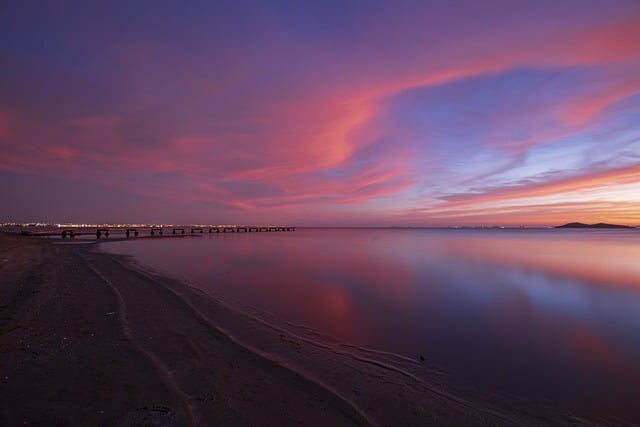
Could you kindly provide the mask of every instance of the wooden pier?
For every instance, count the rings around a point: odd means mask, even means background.
[[[133,232],[135,237],[137,237],[139,234],[138,230],[135,228],[127,228],[126,231],[126,237],[130,237],[130,233]]]
[[[288,231],[295,231],[295,227],[287,227],[265,226],[246,226],[221,226],[209,227],[209,234],[214,232],[218,233],[235,232],[257,232]]]
[[[79,235],[83,235],[95,233],[96,239],[104,238],[108,238],[111,233],[123,233],[127,238],[147,235],[156,237],[163,236],[163,230],[171,230],[171,235],[185,235],[203,234],[206,228],[208,233],[271,232],[276,232],[295,231],[295,227],[289,226],[242,225],[232,225],[198,226],[148,226],[132,227],[128,226],[118,227],[65,227],[57,230],[35,231],[23,230],[21,234],[33,236],[60,236],[64,239],[68,237],[73,238]],[[185,232],[189,230],[188,234]]]
[[[66,238],[66,237],[68,234],[70,238],[73,238],[75,235],[75,230],[73,229],[65,229],[67,230],[63,230],[61,233],[62,238]]]
[[[96,231],[96,238],[98,239],[100,238],[102,233],[104,233],[107,238],[109,237],[109,229],[107,228],[98,228]],[[73,237],[73,236],[74,235],[70,236]],[[64,239],[64,236],[63,237]]]

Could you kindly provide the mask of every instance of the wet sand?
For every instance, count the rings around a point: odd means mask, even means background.
[[[52,240],[0,233],[0,425],[154,425],[167,426],[200,425],[284,426],[293,425],[587,425],[591,423],[554,411],[545,412],[507,403],[494,397],[474,396],[459,392],[445,381],[431,384],[398,381],[386,367],[357,357],[333,353],[331,361],[325,360],[323,349],[312,346],[297,337],[276,333],[272,342],[254,348],[226,331],[215,316],[233,316],[215,302],[176,280],[141,270],[120,256],[102,253],[95,244],[59,244]],[[259,338],[265,342],[273,339],[266,333]],[[284,356],[285,348],[292,349],[292,356]]]

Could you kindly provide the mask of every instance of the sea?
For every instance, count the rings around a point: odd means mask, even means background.
[[[231,233],[207,234],[177,238],[133,239],[100,245],[103,251],[131,256],[142,267],[179,279],[212,298],[223,300],[238,310],[279,324],[290,333],[366,354],[368,359],[384,354],[384,363],[424,362],[481,390],[602,420],[640,423],[640,240],[640,229],[398,229],[298,228],[293,232]]]

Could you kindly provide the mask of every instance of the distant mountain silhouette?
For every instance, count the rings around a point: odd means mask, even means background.
[[[573,222],[554,227],[555,228],[626,228],[635,228],[630,226],[613,224],[604,223],[590,224],[586,224],[578,222]]]

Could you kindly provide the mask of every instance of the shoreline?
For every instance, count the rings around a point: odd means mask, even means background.
[[[425,381],[369,357],[363,349],[343,349],[322,345],[240,314],[178,280],[145,270],[124,256],[102,252],[95,241],[84,244],[63,244],[59,241],[0,233],[0,246],[3,289],[0,295],[0,396],[5,404],[0,410],[0,425],[41,424],[176,425],[472,425],[547,425],[592,424],[554,410],[543,411],[509,403],[492,396],[470,396],[437,372],[427,373],[433,381]]]

